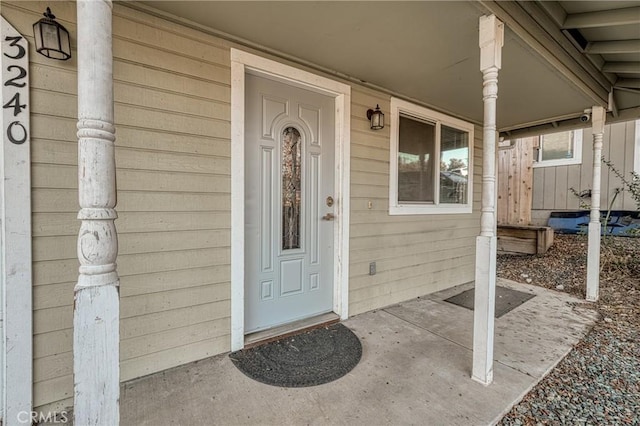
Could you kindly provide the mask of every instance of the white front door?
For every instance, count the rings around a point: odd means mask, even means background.
[[[334,177],[335,171],[334,98],[277,81],[248,74],[246,78],[245,155],[245,334],[331,311],[333,307],[334,247]]]

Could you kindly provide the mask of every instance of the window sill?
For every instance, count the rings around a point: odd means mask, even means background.
[[[467,214],[472,213],[472,205],[459,205],[461,206],[446,205],[389,205],[389,215],[430,215],[453,214]]]
[[[533,164],[533,168],[554,167],[561,166],[578,165],[582,164],[581,159],[572,158],[572,159],[548,160],[547,161],[535,162]]]

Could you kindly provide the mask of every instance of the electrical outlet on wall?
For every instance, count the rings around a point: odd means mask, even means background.
[[[369,275],[375,275],[376,273],[376,262],[374,261],[375,262],[370,262],[369,267]]]

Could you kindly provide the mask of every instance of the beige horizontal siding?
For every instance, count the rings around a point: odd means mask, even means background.
[[[128,380],[229,350],[230,277],[230,94],[229,49],[209,36],[197,42],[185,34],[189,31],[165,30],[166,23],[124,8],[114,7],[114,88],[116,107],[119,218],[117,222],[121,247],[118,264],[121,281],[121,380]]]
[[[230,336],[227,330],[222,330],[218,328],[217,330],[221,332],[226,331],[227,333],[214,338],[185,344],[158,352],[153,352],[146,355],[121,361],[120,368],[121,380],[124,381],[133,379],[141,376],[150,374],[180,365],[195,361],[221,353],[229,350],[229,346]]]
[[[119,235],[118,271],[121,277],[121,367],[122,381],[229,350],[230,272],[230,52],[227,44],[214,38],[115,4],[114,9],[114,80],[118,200],[116,225]],[[34,287],[34,395],[36,407],[61,407],[70,404],[73,392],[72,353],[73,290],[77,277],[76,241],[78,229],[77,160],[77,69],[75,44],[71,61],[63,62],[47,60],[33,51],[32,27],[48,4],[41,2],[3,2],[2,15],[29,39],[31,96]],[[54,9],[58,19],[70,32],[75,43],[75,2],[57,2]]]
[[[474,170],[474,214],[395,216],[388,215],[389,193],[389,144],[391,127],[388,123],[383,130],[375,131],[370,130],[365,110],[378,103],[383,111],[390,111],[390,98],[367,89],[353,86],[352,97],[351,169],[352,173],[351,188],[350,263],[350,314],[356,314],[405,300],[473,280],[475,256],[475,237],[479,231],[479,206],[481,159],[481,129],[475,129]],[[377,275],[369,276],[369,264],[376,261]],[[367,208],[370,201],[373,208]]]
[[[593,138],[590,128],[582,131],[582,163],[577,165],[534,168],[533,186],[532,216],[534,221],[541,224],[545,223],[551,211],[580,209],[580,200],[570,192],[573,187],[578,193],[592,188],[592,173],[593,155],[592,144]],[[640,148],[638,137],[635,133],[636,121],[630,121],[611,124],[605,126],[603,145],[603,156],[612,162],[615,167],[630,181],[630,172],[634,170],[634,156]],[[621,181],[604,163],[602,169],[600,206],[603,210],[608,209],[613,200],[615,189],[624,187]],[[612,205],[613,210],[636,210],[637,206],[629,193],[625,191],[617,196]],[[590,199],[586,197],[585,202],[589,203]]]

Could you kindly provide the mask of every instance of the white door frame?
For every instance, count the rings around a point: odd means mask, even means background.
[[[245,238],[244,234],[245,216],[245,144],[244,140],[245,126],[245,77],[247,73],[264,76],[323,94],[335,98],[335,169],[336,219],[334,223],[334,276],[333,309],[343,320],[348,318],[349,237],[350,183],[350,86],[345,84],[233,48],[231,52],[231,350],[235,351],[244,348],[244,296]]]

